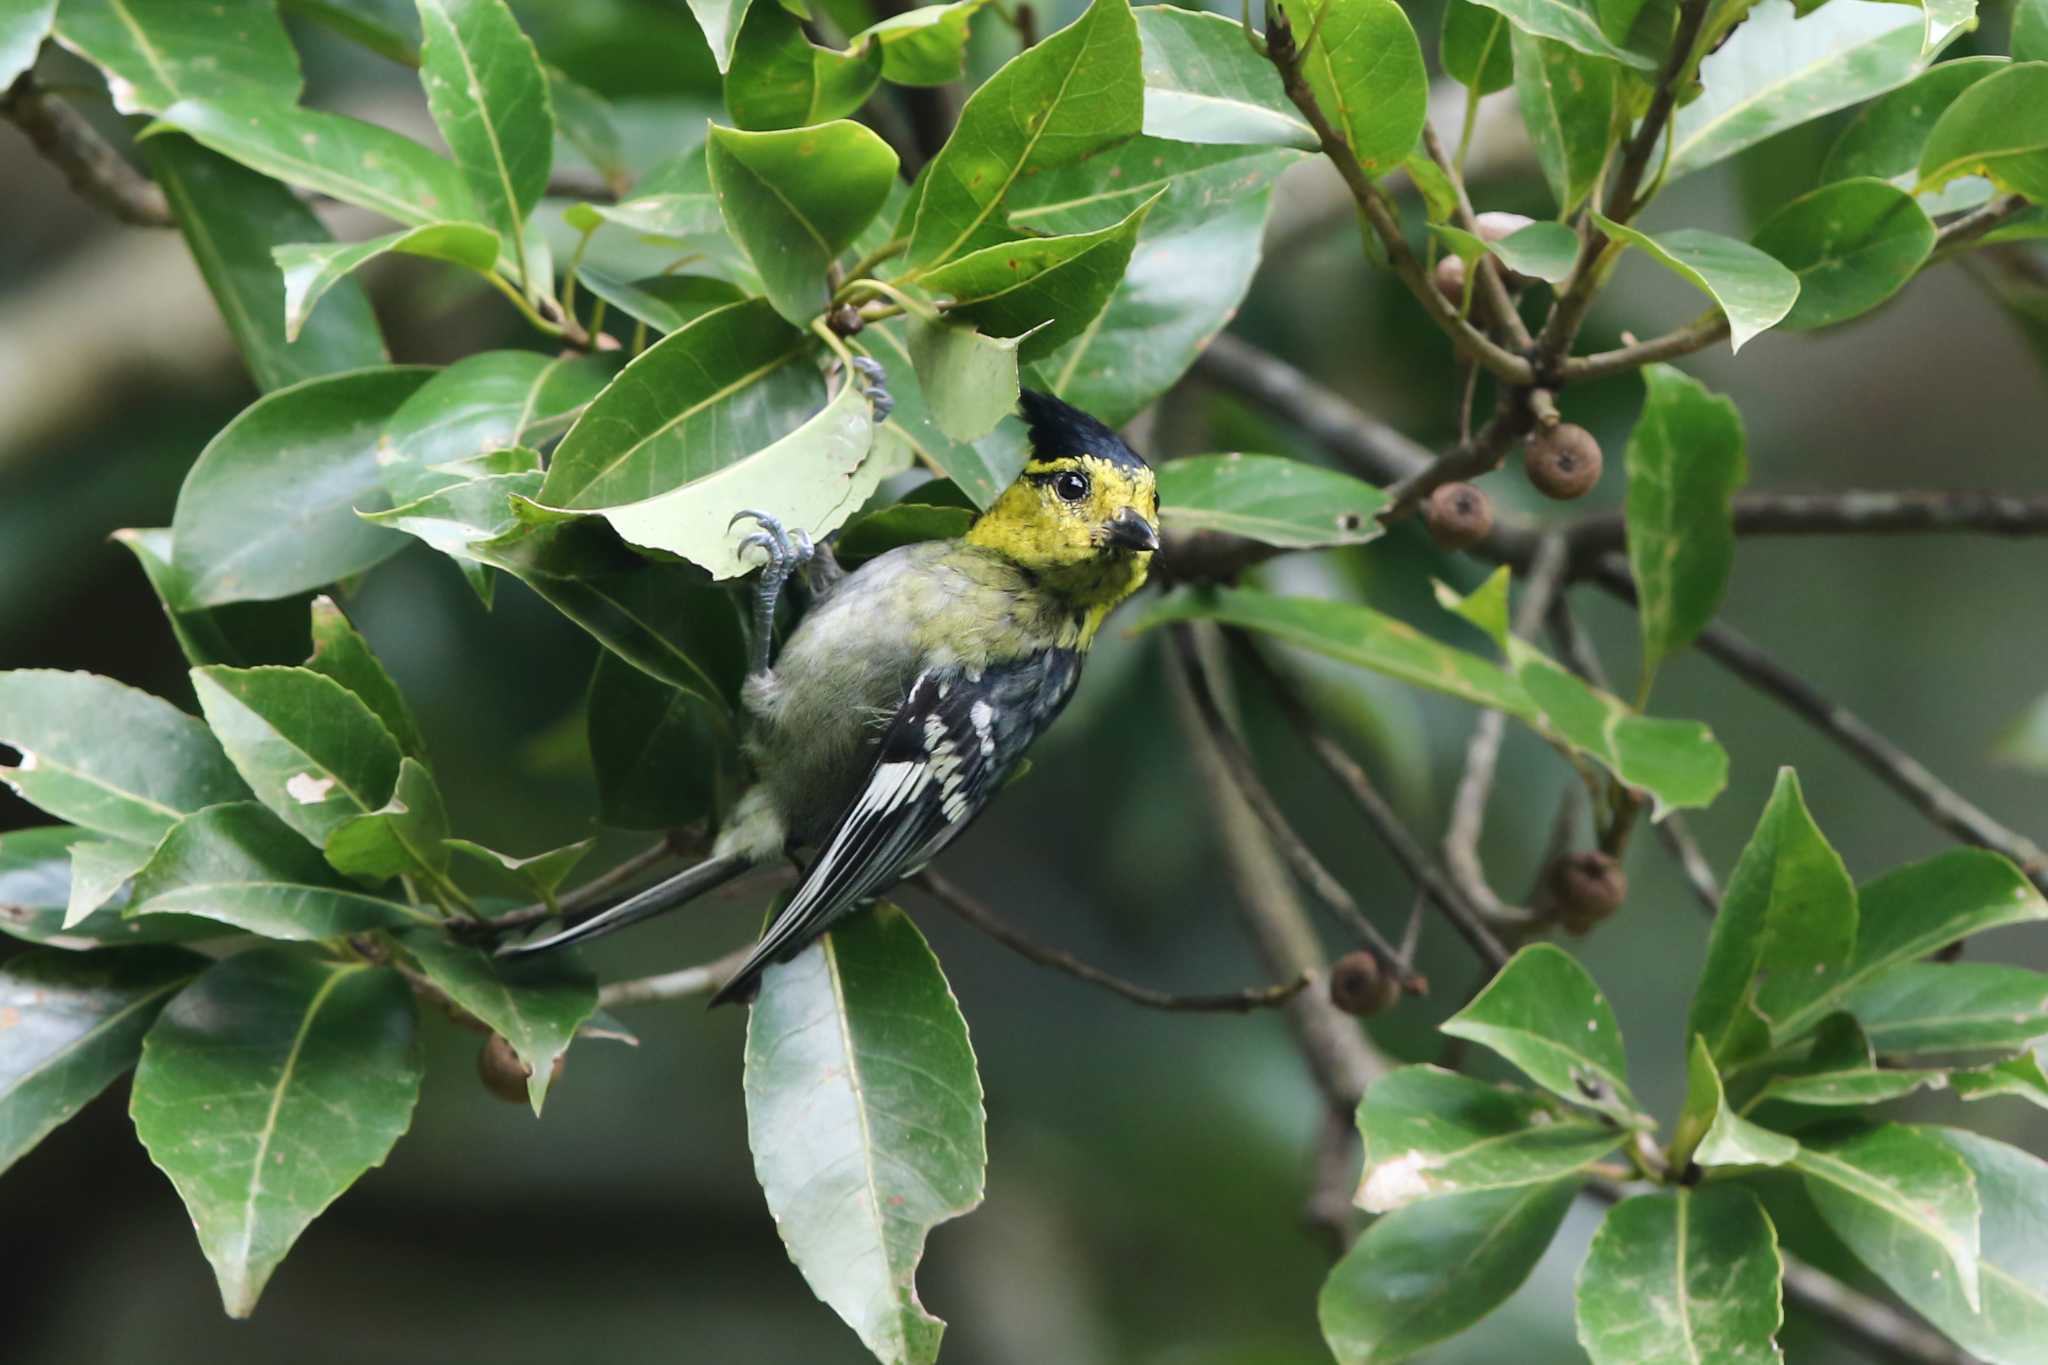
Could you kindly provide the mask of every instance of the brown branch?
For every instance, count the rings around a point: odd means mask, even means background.
[[[1951,532],[2023,537],[2048,535],[2048,495],[1966,490],[1845,490],[1825,492],[1770,492],[1737,495],[1732,502],[1732,525],[1737,536],[1775,535],[1891,534]],[[1590,517],[1573,525],[1569,531],[1574,560],[1583,573],[1596,558],[1626,548],[1625,518],[1618,512]]]
[[[1974,211],[1947,223],[1939,233],[1935,247],[1929,259],[1930,264],[1945,259],[1977,241],[2022,212],[2029,206],[2028,200],[2017,194],[2009,194],[1992,200]]]
[[[1727,338],[1731,334],[1727,316],[1719,311],[1665,335],[1612,350],[1564,358],[1560,363],[1558,376],[1561,383],[1579,383],[1635,370],[1651,363],[1671,360],[1696,352]]]
[[[1470,440],[1462,442],[1424,467],[1388,486],[1389,504],[1380,514],[1381,521],[1390,522],[1413,512],[1436,488],[1448,483],[1473,480],[1497,468],[1517,443],[1537,425],[1541,390],[1503,388],[1491,418]]]
[[[1534,343],[1517,309],[1502,277],[1500,261],[1488,253],[1476,263],[1478,295],[1493,324],[1517,351],[1526,352]],[[1425,151],[1443,172],[1455,192],[1455,223],[1469,234],[1480,235],[1475,213],[1462,177],[1432,124],[1425,121],[1422,135]]]
[[[85,118],[63,100],[40,89],[31,72],[24,72],[0,99],[0,116],[15,124],[81,197],[125,224],[150,227],[173,227],[177,223],[165,195],[156,183],[133,166]]]
[[[1314,977],[1305,971],[1278,985],[1211,994],[1174,994],[1135,984],[1090,964],[1061,949],[1040,944],[1013,927],[955,883],[928,870],[914,880],[938,904],[1024,958],[1102,988],[1143,1007],[1170,1012],[1209,1013],[1244,1013],[1285,1005],[1311,983]]]

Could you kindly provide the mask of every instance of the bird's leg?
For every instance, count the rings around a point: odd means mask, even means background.
[[[748,674],[764,673],[769,669],[776,611],[781,593],[789,578],[817,552],[805,531],[786,531],[780,520],[765,512],[744,510],[734,516],[729,526],[751,518],[762,530],[744,537],[739,548],[743,554],[749,548],[760,548],[766,556],[755,590],[753,647]]]

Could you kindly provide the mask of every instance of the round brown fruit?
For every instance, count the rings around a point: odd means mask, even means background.
[[[1563,854],[1551,864],[1546,880],[1556,915],[1569,932],[1581,936],[1612,915],[1625,901],[1628,890],[1628,878],[1615,858],[1597,849]]]
[[[483,1085],[493,1096],[508,1103],[525,1104],[529,1101],[528,1084],[532,1071],[517,1055],[509,1043],[500,1035],[492,1033],[478,1053],[478,1074]],[[566,1058],[565,1054],[556,1056],[551,1068],[550,1084],[558,1082],[565,1068]]]
[[[1388,1009],[1400,999],[1401,991],[1400,982],[1384,971],[1371,953],[1359,949],[1340,957],[1331,967],[1329,982],[1330,999],[1339,1009],[1358,1017],[1369,1017]]]
[[[1598,483],[1604,466],[1600,445],[1588,430],[1575,424],[1562,423],[1552,427],[1539,430],[1525,442],[1524,469],[1532,485],[1545,496],[1559,500],[1571,500],[1581,497]]]
[[[1484,538],[1493,528],[1493,515],[1489,498],[1471,483],[1452,482],[1441,485],[1432,491],[1424,506],[1423,517],[1425,525],[1435,543],[1446,551],[1461,551]]]
[[[1446,255],[1437,262],[1434,271],[1434,281],[1437,289],[1453,306],[1463,306],[1467,274],[1465,261],[1456,255]]]

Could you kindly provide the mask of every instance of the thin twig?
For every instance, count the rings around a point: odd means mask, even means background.
[[[607,983],[600,988],[598,998],[599,1008],[682,1000],[708,994],[720,986],[745,962],[755,945],[749,942],[712,961],[650,977]]]
[[[925,871],[915,883],[943,907],[1026,959],[1068,974],[1144,1007],[1169,1012],[1245,1013],[1284,1005],[1313,981],[1306,972],[1280,984],[1212,994],[1174,994],[1135,984],[1086,962],[1065,951],[1038,943],[1010,925],[962,888],[935,872]]]
[[[1304,1205],[1304,1220],[1327,1236],[1333,1257],[1347,1252],[1360,1234],[1360,1219],[1354,1199],[1362,1144],[1358,1128],[1349,1116],[1332,1107],[1326,1111],[1313,1158],[1314,1167],[1310,1192]]]
[[[1897,1309],[1788,1254],[1784,1258],[1783,1288],[1792,1304],[1826,1320],[1847,1335],[1890,1357],[1920,1365],[1978,1365],[1977,1359],[1934,1330],[1919,1323]]]
[[[1935,247],[1929,259],[1931,263],[1945,259],[1977,241],[2022,212],[2030,205],[2020,194],[2009,194],[1994,199],[1972,212],[1945,225],[1938,235]]]
[[[1515,349],[1526,352],[1534,341],[1516,308],[1503,279],[1499,260],[1490,253],[1481,257],[1473,267],[1478,273],[1478,293],[1493,322]],[[1433,125],[1425,121],[1422,135],[1425,150],[1445,174],[1455,194],[1455,219],[1458,226],[1476,236],[1480,235],[1475,213],[1461,175],[1453,159],[1447,154]]]
[[[173,227],[177,223],[164,192],[155,182],[135,168],[86,119],[63,100],[40,89],[31,72],[24,72],[0,99],[0,116],[14,123],[81,197],[125,224],[150,227]]]
[[[2048,536],[2048,495],[1966,490],[1842,490],[1822,492],[1769,492],[1737,495],[1732,501],[1732,525],[1737,536],[1780,535],[1893,534],[1955,532],[2017,537]],[[1618,512],[1587,517],[1568,528],[1574,558],[1583,569],[1592,558],[1626,547],[1626,520]]]
[[[1537,425],[1539,407],[1535,395],[1543,391],[1520,388],[1502,388],[1492,418],[1470,439],[1458,444],[1422,468],[1387,486],[1388,504],[1379,515],[1381,521],[1389,523],[1413,512],[1436,488],[1448,483],[1470,480],[1497,469],[1514,446]]]
[[[1689,823],[1674,811],[1654,825],[1655,832],[1678,863],[1696,897],[1709,917],[1718,915],[1722,894],[1715,872],[1691,832]]]

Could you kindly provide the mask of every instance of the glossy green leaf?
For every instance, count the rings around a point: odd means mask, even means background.
[[[1514,80],[1508,20],[1498,10],[1486,8],[1472,0],[1449,0],[1445,7],[1438,56],[1445,73],[1481,96],[1507,88]]]
[[[1790,1161],[1799,1148],[1796,1140],[1764,1128],[1740,1116],[1728,1105],[1724,1088],[1705,1039],[1695,1033],[1689,1053],[1687,1089],[1683,1108],[1672,1146],[1674,1164],[1686,1162],[1705,1168],[1720,1166],[1778,1166]]]
[[[1966,89],[2010,63],[1999,56],[1974,56],[1938,63],[1904,85],[1870,101],[1845,128],[1832,147],[1820,173],[1823,183],[1868,176],[1888,180],[1915,172],[1929,133],[1943,112]]]
[[[1574,1179],[1453,1194],[1401,1208],[1376,1220],[1331,1272],[1318,1298],[1318,1315],[1327,1342],[1340,1365],[1375,1365],[1402,1360],[1465,1329],[1494,1309],[1522,1284],[1556,1233],[1581,1183]]]
[[[1935,188],[1963,175],[1982,175],[2000,187],[2039,201],[2048,200],[2048,60],[2017,63],[1984,78],[1956,97],[1935,124],[1922,151],[1918,170],[1922,185]]]
[[[410,1123],[423,1069],[412,996],[397,973],[271,948],[243,954],[215,965],[166,1007],[145,1040],[130,1102],[137,1134],[184,1201],[231,1316],[247,1317],[273,1271],[314,1217],[371,1167],[380,1164]]]
[[[395,501],[407,502],[475,475],[472,471],[441,468],[512,447],[542,447],[560,435],[615,374],[617,366],[600,357],[559,356],[527,351],[490,351],[467,356],[430,377],[396,409],[384,426],[378,453],[383,482]]]
[[[42,42],[50,35],[58,0],[0,0],[0,89],[11,87],[16,78],[33,66]]]
[[[405,754],[425,760],[425,743],[409,704],[361,635],[331,597],[315,597],[311,606],[311,635],[313,652],[304,667],[333,679],[360,700],[392,734]]]
[[[572,844],[524,857],[508,855],[468,840],[453,838],[446,841],[449,851],[463,855],[515,887],[523,894],[537,900],[551,899],[567,878],[583,861],[597,841],[594,836]]]
[[[1953,1128],[1923,1126],[1915,1131],[1944,1145],[1967,1164],[1982,1206],[1980,1241],[1981,1313],[1966,1302],[1953,1275],[1891,1281],[1902,1298],[1974,1357],[1994,1365],[2032,1365],[2040,1359],[2042,1341],[2048,1341],[2048,1244],[2039,1233],[2048,1217],[2048,1164],[2033,1154],[1983,1136]]]
[[[615,205],[596,204],[590,207],[603,219],[634,232],[683,241],[724,231],[716,194],[712,190],[704,148],[700,144],[662,163],[642,178],[631,197]]]
[[[819,540],[834,531],[873,494],[882,472],[869,457],[873,439],[872,409],[859,385],[842,381],[839,393],[827,406],[787,436],[756,451],[735,451],[733,460],[700,477],[647,500],[604,508],[602,514],[627,543],[674,553],[706,569],[716,579],[738,578],[758,566],[758,552],[742,552],[741,542],[759,526],[732,522],[735,508],[763,511]]]
[[[1353,1202],[1370,1213],[1383,1213],[1424,1200],[1467,1191],[1546,1183],[1583,1170],[1616,1148],[1626,1135],[1610,1124],[1560,1111],[1551,1101],[1532,1092],[1496,1086],[1428,1065],[1397,1068],[1372,1084],[1357,1112],[1365,1150],[1364,1170]]]
[[[1674,115],[1669,174],[1674,178],[1707,167],[1774,134],[1863,101],[1905,83],[1923,70],[1922,18],[1914,7],[1859,0],[1834,0],[1802,18],[1796,16],[1791,0],[1760,0],[1721,48],[1701,61],[1702,94]]]
[[[1564,281],[1574,268],[1579,252],[1580,243],[1577,233],[1560,223],[1536,222],[1519,229],[1500,241],[1486,243],[1487,249],[1510,269],[1520,274],[1555,284]]]
[[[1605,1114],[1628,1126],[1647,1125],[1627,1087],[1624,1049],[1612,1008],[1589,976],[1571,955],[1549,943],[1523,947],[1471,1002],[1439,1027],[1443,1033],[1478,1043],[1500,1054],[1554,1095]]]
[[[1626,447],[1627,495],[1625,516],[1630,567],[1637,586],[1645,684],[1663,661],[1686,647],[1712,620],[1723,598],[1735,551],[1731,498],[1747,479],[1744,429],[1735,404],[1669,365],[1655,364],[1643,368],[1646,400]]]
[[[321,845],[344,820],[378,809],[391,795],[402,755],[397,740],[368,706],[334,679],[304,668],[271,667],[232,669],[214,666],[192,670],[192,680],[204,714],[227,754],[259,800],[311,842]]]
[[[1848,1014],[1834,1014],[1822,1022],[1807,1056],[1774,1073],[1751,1105],[1767,1100],[1819,1107],[1861,1107],[1899,1098],[1923,1087],[1942,1088],[1946,1079],[1944,1070],[1879,1067],[1871,1043]]]
[[[1368,174],[1380,175],[1400,164],[1416,144],[1427,116],[1428,82],[1417,38],[1404,10],[1393,0],[1304,0],[1295,37],[1302,46],[1301,66],[1317,102]]]
[[[968,253],[922,276],[920,283],[933,294],[954,300],[948,316],[963,320],[991,337],[1017,338],[1019,363],[1033,363],[1089,330],[1120,285],[1145,218],[1164,193],[1163,189],[1115,224],[1097,231],[1061,236],[1026,238]]]
[[[1889,1124],[1830,1141],[1807,1143],[1792,1164],[1805,1179],[1805,1187],[1827,1224],[1873,1272],[1904,1294],[1927,1284],[1950,1282],[1973,1313],[1980,1309],[1980,1197],[1969,1165],[1937,1136],[1907,1125]]]
[[[752,300],[704,314],[642,353],[588,406],[555,453],[539,500],[552,507],[586,511],[641,501],[704,476],[781,438],[817,409],[818,375],[805,358],[806,337],[782,321],[764,300]]]
[[[611,104],[601,95],[549,65],[545,67],[558,137],[584,156],[617,194],[622,196],[631,182],[631,171]]]
[[[1365,543],[1385,533],[1377,517],[1389,501],[1384,491],[1349,474],[1279,456],[1234,453],[1174,459],[1159,466],[1159,496],[1165,527],[1177,531],[1211,531],[1244,537],[1286,549]]]
[[[1543,173],[1564,216],[1573,213],[1597,184],[1606,165],[1609,147],[1618,134],[1616,111],[1620,69],[1610,60],[1585,55],[1565,43],[1539,38],[1516,29],[1510,34],[1514,79],[1518,103]]]
[[[356,510],[374,510],[386,504],[378,460],[380,435],[389,419],[433,372],[421,367],[398,367],[359,371],[303,383],[266,396],[240,414],[209,443],[185,478],[173,519],[173,565],[185,577],[194,606],[289,596],[367,569],[403,547],[404,540],[357,517]]]
[[[2048,61],[2048,0],[2017,0],[2012,12],[2011,53],[2015,61]]]
[[[337,115],[287,106],[249,97],[185,98],[164,111],[159,125],[179,129],[197,141],[255,171],[417,227],[465,215],[469,209],[468,193],[456,168],[417,143],[377,125]]]
[[[405,933],[399,940],[427,977],[453,1001],[502,1036],[529,1070],[528,1097],[536,1117],[540,1116],[556,1061],[568,1050],[580,1027],[597,1009],[597,989],[594,975],[563,955],[502,961],[478,949],[452,943],[436,929],[420,929]]]
[[[137,874],[126,914],[148,916],[168,913],[201,917],[280,940],[314,940],[398,925],[426,914],[347,887],[303,838],[264,807],[249,801],[212,807],[184,819],[163,840],[149,863]]]
[[[1244,298],[1259,264],[1261,242],[1278,173],[1300,158],[1294,151],[1201,146],[1140,137],[1078,165],[1037,175],[1012,193],[1011,223],[1015,228],[1044,233],[1076,233],[1108,226],[1163,189],[1166,193],[1146,217],[1123,281],[1087,330],[1037,366],[1039,385],[1115,426],[1128,421],[1178,382],[1210,339],[1227,324]]]
[[[922,174],[904,263],[915,271],[939,265],[962,253],[1003,240],[1000,206],[1013,186],[1042,171],[1079,161],[1139,133],[1144,116],[1139,30],[1126,0],[1095,0],[1078,20],[1012,59],[969,97],[951,137]]]
[[[284,9],[301,15],[390,60],[406,66],[419,65],[420,26],[414,0],[280,0]]]
[[[588,742],[598,790],[600,816],[605,824],[621,828],[659,830],[676,828],[728,807],[738,780],[738,756],[727,711],[719,699],[675,688],[608,653],[601,655],[592,678],[586,714]],[[735,648],[738,643],[737,618],[724,594],[707,594],[698,609],[708,630],[721,621]]]
[[[6,1021],[7,1046],[0,1050],[0,1173],[7,1169],[133,1065],[141,1052],[143,1036],[162,1007],[209,965],[206,958],[178,948],[157,946],[75,952],[47,949],[18,956],[0,965],[0,1018]]]
[[[852,115],[869,98],[882,76],[884,56],[880,42],[859,39],[845,51],[811,43],[796,18],[778,4],[752,6],[742,27],[732,65],[724,81],[725,104],[736,127],[748,130],[786,129],[820,124]]]
[[[907,350],[920,385],[926,413],[939,430],[956,441],[971,442],[988,434],[1005,417],[1014,412],[1020,394],[1017,353],[1022,338],[988,337],[969,326],[951,323],[914,321],[910,326]],[[959,479],[960,472],[949,468],[947,472]]]
[[[72,826],[48,826],[9,831],[0,837],[0,933],[28,942],[70,951],[222,937],[226,932],[219,923],[182,916],[161,915],[127,919],[120,914],[127,898],[119,894],[83,922],[66,928],[64,924],[71,898],[70,849],[93,839],[88,831]]]
[[[170,528],[122,528],[109,537],[132,553],[157,597],[188,664],[226,663],[237,665],[301,657],[309,645],[303,604],[291,599],[208,608],[194,606],[185,576],[173,565],[173,537]]]
[[[202,8],[184,0],[64,0],[54,28],[59,42],[104,70],[115,109],[124,114],[159,113],[187,96],[242,96],[289,105],[297,100],[302,84],[297,54],[277,16],[274,0],[218,0]]]
[[[1729,319],[1732,351],[1737,351],[1753,336],[1777,324],[1792,310],[1800,291],[1799,277],[1764,252],[1748,244],[1696,228],[1679,228],[1655,236],[1613,222],[1594,212],[1593,219],[1610,237],[1642,248],[1657,261],[1711,297]]]
[[[842,120],[814,127],[755,133],[713,126],[707,146],[708,168],[726,227],[751,260],[776,311],[800,326],[823,312],[829,299],[827,270],[882,208],[896,179],[898,159],[886,142],[861,124]]]
[[[285,186],[176,135],[147,138],[140,146],[152,176],[161,188],[258,388],[273,390],[315,377],[384,364],[389,360],[378,324],[361,286],[340,280],[327,308],[316,321],[288,327],[287,290],[271,253],[284,244],[322,241],[328,232],[311,210]]]
[[[1503,14],[1518,32],[1563,43],[1584,54],[1618,61],[1647,73],[1655,71],[1661,53],[1653,54],[1614,44],[1603,31],[1596,6],[1589,0],[1474,0],[1479,4]]]
[[[578,268],[578,278],[589,292],[629,316],[648,325],[658,336],[673,333],[703,314],[745,299],[745,291],[728,281],[711,276],[695,275],[658,275],[628,282],[587,264]]]
[[[1309,151],[1319,150],[1319,138],[1287,97],[1274,66],[1251,49],[1240,22],[1221,15],[1151,4],[1135,10],[1141,41],[1144,87],[1143,133],[1150,137],[1187,143],[1233,145],[1278,145]]]
[[[909,319],[898,319],[866,329],[857,341],[875,359],[886,367],[895,404],[891,417],[877,432],[876,456],[889,462],[906,453],[918,462],[953,479],[978,508],[990,505],[1023,467],[1029,443],[1020,421],[1007,421],[974,442],[958,440],[939,427],[907,339],[924,326]],[[1014,354],[975,357],[970,342],[944,337],[922,339],[927,365],[947,358],[937,353],[955,345],[967,351],[954,359],[969,372],[978,368],[993,376],[997,386],[1014,381]],[[967,407],[978,395],[969,387],[963,392]],[[948,422],[959,422],[964,414],[948,409]]]
[[[96,840],[86,839],[71,845],[71,883],[62,928],[67,931],[76,928],[108,905],[153,855],[153,845],[117,840]]]
[[[421,79],[431,114],[466,184],[476,218],[503,239],[515,266],[527,261],[527,221],[546,190],[552,168],[555,130],[550,84],[534,47],[502,0],[418,0],[422,28]],[[548,291],[552,283],[526,268],[528,294]]]
[[[1914,277],[1935,246],[1936,230],[1911,195],[1879,179],[1854,179],[1830,185],[1790,202],[1757,232],[1754,244],[1796,273],[1801,284],[1798,299],[1780,325],[1789,330],[1807,330],[1831,325],[1861,315],[1882,303]]]
[[[243,799],[248,792],[204,723],[158,698],[96,675],[40,670],[0,672],[0,743],[14,750],[11,762],[0,764],[0,778],[23,800],[59,818],[116,838],[154,844],[185,814],[216,803]]]
[[[347,876],[374,883],[401,875],[440,874],[449,862],[445,842],[449,833],[449,821],[442,799],[429,771],[410,755],[402,760],[390,798],[375,810],[342,819],[326,834],[323,849],[329,864]]]
[[[907,916],[887,904],[840,921],[827,936],[788,963],[768,967],[749,1017],[744,1088],[755,1169],[786,1248],[815,1293],[844,1318],[878,1359],[896,1365],[935,1362],[943,1324],[923,1310],[913,1279],[928,1231],[981,1202],[985,1162],[983,1098],[964,1019],[932,954]]]
[[[1596,1365],[1690,1365],[1711,1360],[1717,1365],[1776,1365],[1783,1357],[1774,1338],[1783,1321],[1780,1283],[1783,1267],[1774,1227],[1754,1194],[1738,1186],[1713,1185],[1640,1195],[1625,1200],[1607,1212],[1576,1282],[1578,1338]]]
[[[448,222],[401,230],[361,242],[292,243],[275,246],[271,253],[284,285],[283,311],[286,341],[297,342],[321,298],[368,262],[386,254],[403,254],[455,264],[481,273],[488,272],[497,259],[500,239],[491,229],[475,224]]]
[[[855,566],[905,544],[962,537],[974,522],[976,512],[962,507],[904,504],[878,509],[855,518],[842,530],[834,547],[841,564]]]
[[[539,494],[543,477],[536,467],[533,471],[473,479],[451,485],[385,511],[365,515],[369,521],[415,537],[455,561],[487,606],[492,598],[491,566],[499,561],[483,547],[485,543],[522,533],[526,529],[515,508],[515,499],[530,500]]]
[[[1865,980],[1842,998],[1841,1007],[1853,1014],[1874,1047],[1882,1055],[2022,1048],[2048,1035],[2048,974],[1998,964],[1902,962]]]
[[[688,0],[690,11],[697,21],[709,46],[719,73],[726,73],[730,68],[751,0]]]
[[[855,41],[866,39],[878,44],[883,53],[883,77],[892,83],[911,86],[939,86],[962,78],[971,18],[987,0],[957,0],[953,3],[918,6],[882,19],[857,35]]]

